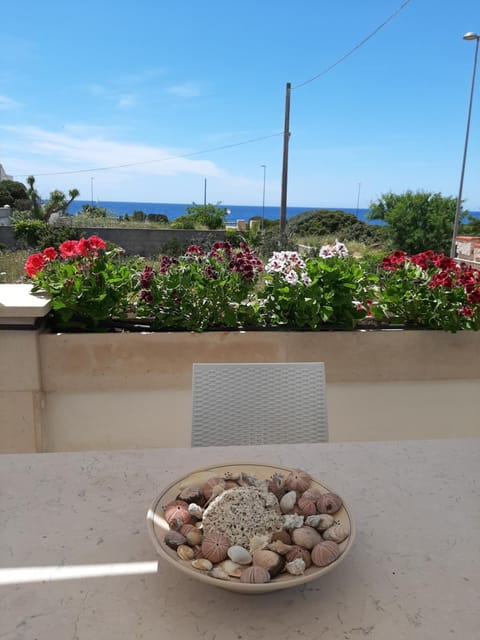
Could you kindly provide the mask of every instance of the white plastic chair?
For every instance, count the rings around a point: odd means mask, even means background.
[[[255,444],[272,444],[328,441],[328,427],[324,362],[308,362],[304,363],[194,363],[192,379],[192,429],[191,446],[221,446]]]

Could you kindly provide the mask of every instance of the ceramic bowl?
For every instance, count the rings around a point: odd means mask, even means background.
[[[344,525],[350,529],[350,535],[340,546],[342,553],[334,562],[325,567],[310,567],[301,576],[294,576],[287,573],[282,573],[267,583],[259,584],[251,584],[243,583],[237,578],[231,578],[224,580],[213,577],[192,567],[189,561],[181,560],[175,552],[164,541],[164,537],[169,528],[163,514],[163,507],[176,498],[183,488],[190,486],[200,486],[205,483],[207,479],[213,476],[223,476],[224,473],[241,471],[256,475],[260,479],[266,479],[277,473],[287,475],[292,469],[273,465],[247,462],[216,465],[196,470],[180,478],[162,490],[153,502],[147,514],[147,526],[150,537],[157,552],[162,559],[187,576],[209,585],[228,590],[248,594],[260,594],[298,586],[320,578],[327,573],[335,569],[345,558],[353,545],[355,534],[355,525],[350,511],[344,501],[342,508],[334,516],[335,520]],[[336,491],[313,477],[311,488],[316,488],[323,493]]]

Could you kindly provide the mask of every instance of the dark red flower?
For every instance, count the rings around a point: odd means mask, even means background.
[[[187,248],[186,253],[186,255],[197,255],[201,256],[206,255],[204,251],[200,246],[196,245],[191,245]]]
[[[465,305],[459,310],[460,315],[467,317],[471,317],[474,313],[474,310],[469,306]]]

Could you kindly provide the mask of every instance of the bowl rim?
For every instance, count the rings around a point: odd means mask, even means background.
[[[350,529],[350,534],[340,556],[332,563],[324,567],[315,567],[314,571],[307,571],[300,576],[288,575],[284,574],[267,583],[255,584],[239,582],[239,579],[223,580],[211,576],[206,572],[196,570],[173,555],[171,550],[158,539],[155,528],[154,515],[158,513],[157,509],[164,496],[177,485],[194,475],[233,466],[238,467],[263,467],[272,472],[277,471],[290,472],[298,467],[286,467],[280,464],[250,461],[246,462],[233,461],[225,463],[214,464],[194,469],[178,478],[165,487],[161,491],[151,503],[146,516],[148,534],[158,555],[164,559],[178,570],[192,578],[215,587],[246,594],[254,594],[265,593],[298,586],[318,579],[338,566],[345,558],[353,545],[356,535],[356,526],[349,507],[342,497],[342,505],[349,521]],[[337,492],[315,476],[310,474],[313,482],[319,485],[328,492]]]

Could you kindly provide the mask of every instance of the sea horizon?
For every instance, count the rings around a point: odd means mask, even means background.
[[[133,214],[134,211],[142,211],[146,214],[154,213],[167,215],[169,222],[186,213],[186,209],[194,203],[167,203],[145,202],[115,201],[94,201],[93,205],[105,208],[114,218]],[[227,209],[228,213],[226,219],[226,223],[235,223],[239,220],[247,221],[253,217],[263,217],[268,220],[280,219],[280,206],[244,205],[221,204],[215,205]],[[287,220],[298,214],[309,211],[318,210],[340,211],[354,215],[360,220],[368,224],[384,224],[380,220],[370,220],[366,217],[371,209],[365,208],[358,208],[313,206],[309,207],[287,206]],[[92,200],[75,200],[68,209],[68,214],[75,215],[81,211],[83,205],[92,205]],[[470,215],[480,218],[480,211],[469,211]]]

